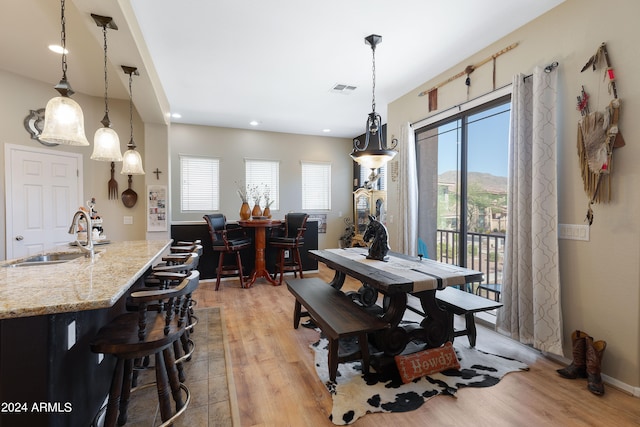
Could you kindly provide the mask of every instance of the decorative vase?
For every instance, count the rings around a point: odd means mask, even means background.
[[[270,207],[268,206],[264,208],[263,215],[264,216],[268,218],[271,219],[272,216],[270,212]]]
[[[242,220],[248,220],[251,216],[251,210],[249,204],[245,202],[243,202],[239,213],[241,221]]]
[[[262,211],[259,204],[255,204],[252,211],[251,210],[251,215],[254,217],[258,217],[262,216]]]

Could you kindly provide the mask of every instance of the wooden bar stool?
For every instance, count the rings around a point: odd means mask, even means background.
[[[238,275],[241,287],[245,288],[242,261],[240,251],[247,248],[251,247],[252,243],[251,238],[247,237],[244,230],[240,227],[236,228],[227,227],[226,218],[223,214],[210,214],[204,216],[209,228],[212,242],[212,247],[214,251],[219,253],[219,262],[216,270],[217,276],[215,290],[218,291],[222,275]],[[235,264],[225,264],[225,255],[233,255],[235,258]]]
[[[280,275],[279,285],[281,285],[283,280],[283,276],[286,271],[293,271],[296,278],[298,272],[303,279],[303,268],[301,259],[299,249],[304,243],[304,235],[308,214],[304,213],[290,213],[285,215],[285,222],[280,235],[271,236],[268,241],[271,246],[279,250],[278,262],[276,264],[276,272],[273,276],[274,281],[279,271]],[[291,261],[287,263],[285,259],[285,251],[289,251]]]
[[[137,312],[125,313],[117,317],[100,329],[90,346],[92,352],[114,355],[117,359],[109,393],[104,425],[108,427],[125,424],[131,392],[150,385],[146,385],[132,389],[133,361],[148,356],[155,356],[156,387],[158,394],[161,418],[165,425],[169,425],[186,410],[191,396],[187,387],[180,382],[175,362],[174,343],[178,342],[186,329],[186,314],[188,310],[188,296],[197,289],[199,282],[199,271],[192,271],[178,286],[160,290],[144,290],[133,292],[129,299],[138,306]],[[146,309],[152,304],[155,306],[160,303],[164,306],[162,311]],[[172,408],[171,395],[175,403],[175,412]]]

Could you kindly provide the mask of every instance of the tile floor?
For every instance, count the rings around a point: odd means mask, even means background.
[[[228,383],[226,372],[225,349],[223,337],[223,326],[221,321],[220,308],[196,309],[196,315],[199,321],[195,328],[192,338],[196,344],[192,359],[184,364],[186,379],[185,384],[190,391],[191,399],[187,411],[174,423],[174,427],[191,426],[217,426],[224,427],[233,425]],[[126,426],[131,427],[144,427],[161,425],[156,388],[152,387],[141,389],[132,394]],[[139,384],[145,384],[155,381],[155,371],[151,369],[142,372],[139,377]]]

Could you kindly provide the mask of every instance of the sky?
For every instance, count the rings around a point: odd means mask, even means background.
[[[468,168],[469,172],[481,172],[499,176],[507,177],[508,148],[509,110],[510,104],[505,104],[469,117],[468,135],[469,147],[468,153],[469,163]],[[438,173],[459,169],[458,164],[459,151],[460,131],[457,127],[461,123],[458,121],[448,125],[440,127],[438,154]]]

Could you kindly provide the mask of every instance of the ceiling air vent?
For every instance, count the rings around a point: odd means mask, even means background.
[[[344,84],[336,84],[331,88],[331,92],[344,94],[348,94],[352,92],[356,89],[356,86]]]

